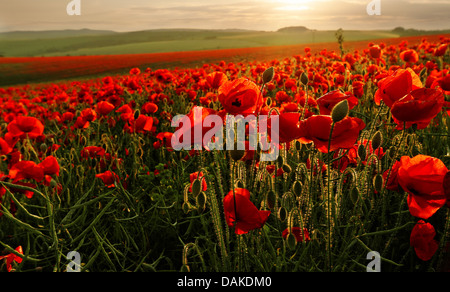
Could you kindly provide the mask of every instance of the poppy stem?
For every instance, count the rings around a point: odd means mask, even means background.
[[[327,223],[328,233],[327,244],[328,266],[329,272],[333,271],[332,270],[331,247],[331,220],[332,216],[331,212],[332,210],[331,195],[331,159],[328,159],[327,174]],[[329,136],[328,145],[328,155],[330,155],[331,144],[333,129],[334,131],[335,122],[332,122]]]

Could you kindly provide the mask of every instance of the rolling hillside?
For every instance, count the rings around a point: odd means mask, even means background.
[[[120,33],[109,31],[79,30],[52,31],[18,32],[0,33],[0,55],[4,57],[62,56],[101,55],[136,54],[207,50],[260,47],[302,44],[311,44],[335,41],[335,31],[321,31],[313,30],[302,27],[289,27],[274,32],[262,31],[236,30],[206,30],[184,29],[163,29]],[[429,32],[397,28],[391,31],[344,31],[345,41],[357,41],[399,37],[404,36],[446,33],[450,31]]]

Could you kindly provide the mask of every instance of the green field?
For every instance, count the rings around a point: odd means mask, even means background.
[[[182,29],[163,29],[120,33],[109,31],[78,30],[21,32],[0,33],[0,56],[7,57],[57,56],[94,55],[127,54],[153,53],[219,49],[240,48],[301,44],[310,44],[336,41],[335,31],[324,31],[312,30],[302,27],[295,27],[281,29],[275,32],[239,30],[204,30]],[[406,36],[446,33],[450,31],[428,31],[406,30],[398,28],[391,31],[344,31],[345,41],[373,40],[384,38],[392,38]]]

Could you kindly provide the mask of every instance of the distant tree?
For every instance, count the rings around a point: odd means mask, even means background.
[[[335,36],[339,44],[340,49],[341,53],[341,56],[343,56],[345,52],[344,51],[343,45],[344,41],[344,32],[342,28],[340,28],[336,31]]]

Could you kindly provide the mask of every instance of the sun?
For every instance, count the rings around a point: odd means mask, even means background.
[[[276,0],[275,2],[281,5],[275,9],[278,9],[276,10],[293,11],[308,10],[309,8],[308,3],[312,2],[312,0]]]

